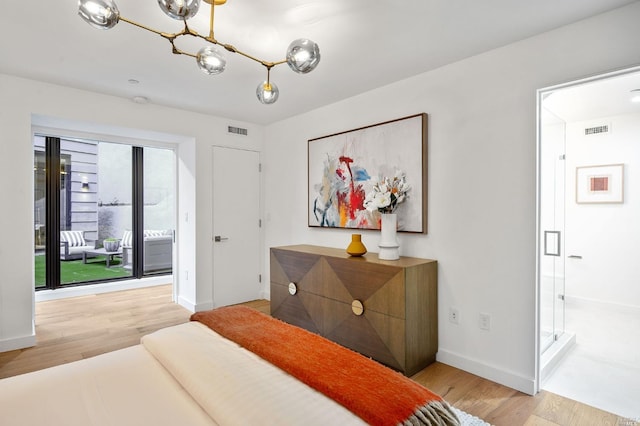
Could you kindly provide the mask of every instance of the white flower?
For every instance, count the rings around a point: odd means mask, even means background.
[[[390,194],[387,192],[379,192],[381,193],[377,193],[373,201],[373,204],[377,207],[375,208],[380,209],[388,207],[391,203],[392,202]]]
[[[363,203],[364,207],[371,212],[377,210],[382,213],[391,213],[396,209],[397,205],[403,202],[407,197],[406,193],[411,189],[410,185],[406,182],[406,178],[403,172],[397,170],[393,178],[385,177],[373,185],[372,191],[367,194]]]

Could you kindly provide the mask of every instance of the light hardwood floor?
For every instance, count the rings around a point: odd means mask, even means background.
[[[161,328],[189,321],[190,312],[171,301],[171,285],[160,286],[105,294],[36,303],[36,319],[37,347],[0,353],[0,378],[16,375],[93,356],[137,344],[142,336]],[[497,426],[540,425],[600,425],[633,426],[637,423],[544,391],[532,397],[441,363],[436,362],[411,378],[442,396],[454,406]],[[269,301],[262,300],[246,303],[251,307],[269,314]]]

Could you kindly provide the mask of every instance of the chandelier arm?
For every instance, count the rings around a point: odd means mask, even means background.
[[[241,51],[231,45],[219,43],[222,46],[227,50],[231,52],[236,53],[247,58],[259,63],[264,66],[268,69],[270,69],[276,65],[288,62],[285,60],[274,62],[270,62],[262,60],[251,55]]]
[[[181,34],[168,33],[156,30],[152,28],[121,16],[119,16],[119,21],[123,21],[137,27],[159,35],[165,38],[170,39],[174,39]]]
[[[185,19],[184,22],[184,28],[180,33],[176,33],[176,36],[189,35],[194,36],[200,38],[206,38],[201,35],[196,31],[191,29],[188,25],[187,21]]]
[[[234,46],[230,44],[226,44],[221,42],[217,40],[211,35],[207,37],[200,34],[190,29],[186,32],[180,33],[176,36],[187,35],[191,35],[202,39],[212,44],[221,46],[226,50],[232,53],[236,53],[247,58],[256,62],[270,69],[270,68],[287,62],[286,59],[279,61],[275,62],[265,61],[244,52],[239,50]]]
[[[174,46],[173,49],[173,53],[176,54],[189,56],[193,58],[197,59],[197,55],[178,49]]]
[[[169,39],[169,41],[172,46],[172,53],[175,54],[180,55],[184,55],[192,57],[197,59],[197,55],[192,54],[188,52],[181,50],[175,46],[174,39]]]

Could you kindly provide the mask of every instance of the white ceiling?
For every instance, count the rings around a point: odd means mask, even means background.
[[[207,76],[199,70],[193,58],[171,54],[170,44],[160,37],[122,22],[111,30],[103,31],[92,28],[77,16],[77,0],[11,1],[0,16],[1,39],[0,72],[123,97],[146,96],[153,103],[261,124],[265,124],[296,115],[512,42],[634,2],[630,0],[407,0],[394,2],[375,0],[228,0],[227,4],[216,8],[215,37],[265,61],[283,60],[289,42],[302,36],[319,43],[322,59],[317,69],[306,75],[295,74],[285,65],[275,66],[270,78],[280,88],[280,97],[276,104],[266,106],[259,103],[255,94],[256,87],[267,75],[262,66],[238,55],[228,54],[226,72],[216,76]],[[166,32],[180,31],[181,22],[166,18],[154,0],[115,0],[122,16]],[[200,34],[207,34],[209,5],[203,3],[201,13],[189,22]],[[130,79],[139,80],[139,84],[128,83]]]

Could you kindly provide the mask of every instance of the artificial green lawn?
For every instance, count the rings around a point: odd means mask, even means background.
[[[83,264],[82,260],[65,261],[61,261],[61,284],[78,283],[88,281],[96,281],[131,276],[131,271],[121,267],[121,259],[115,258],[111,263],[112,267],[106,268],[106,260],[104,256],[97,257],[88,259],[86,264]],[[45,287],[45,255],[35,255],[35,288]]]

